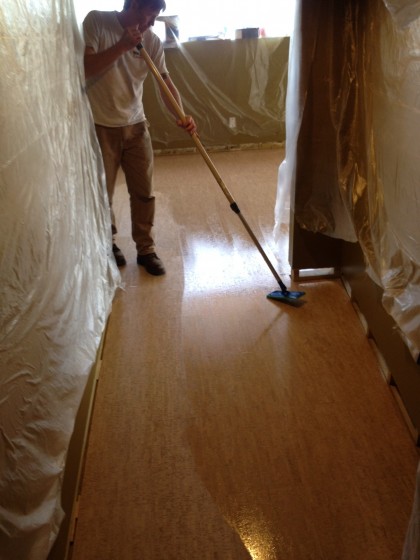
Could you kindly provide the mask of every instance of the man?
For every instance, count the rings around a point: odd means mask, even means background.
[[[112,204],[117,173],[120,166],[124,172],[130,199],[132,234],[137,250],[137,263],[145,268],[150,274],[159,275],[165,274],[163,263],[157,255],[152,233],[155,210],[155,198],[153,194],[153,150],[142,101],[143,83],[149,70],[136,46],[141,42],[157,67],[169,89],[182,108],[182,104],[179,93],[169,76],[166,66],[163,45],[151,29],[159,13],[166,8],[165,0],[125,0],[123,10],[110,12],[92,11],[86,17],[83,23],[85,42],[84,62],[88,96],[92,109],[97,134],[104,162],[107,188],[111,210],[112,229],[113,237],[117,232]],[[192,134],[197,130],[193,117],[187,115],[184,121],[179,120],[167,98],[162,94],[164,103],[177,119],[177,124]],[[123,266],[127,263],[124,255],[113,241],[113,252],[118,266]]]

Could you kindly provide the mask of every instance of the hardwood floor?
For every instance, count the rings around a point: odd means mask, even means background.
[[[164,277],[151,277],[135,264],[135,249],[130,237],[127,193],[121,179],[114,205],[120,224],[118,241],[129,262],[122,271],[123,287],[116,295],[107,333],[86,461],[72,560],[399,560],[412,504],[418,453],[356,314],[339,279],[304,283],[305,304],[297,308],[265,299],[266,294],[277,287],[270,272],[199,155],[171,155],[156,158],[157,217],[156,236],[158,251],[168,271]],[[268,254],[288,285],[287,239],[277,248],[271,237],[278,167],[284,155],[279,148],[211,154],[213,161]]]

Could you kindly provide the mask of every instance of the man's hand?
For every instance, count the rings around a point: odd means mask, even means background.
[[[185,120],[179,119],[176,121],[178,126],[183,128],[192,135],[197,132],[197,126],[192,116],[189,115],[185,115]]]
[[[133,27],[124,28],[124,32],[119,42],[122,50],[128,51],[136,47],[142,40],[142,33],[138,30],[138,26]]]
[[[138,30],[138,26],[125,28],[122,36],[119,41],[109,48],[96,54],[92,47],[86,47],[84,59],[85,74],[86,80],[93,76],[98,75],[109,67],[121,56],[126,52],[136,47],[142,41],[142,33]]]

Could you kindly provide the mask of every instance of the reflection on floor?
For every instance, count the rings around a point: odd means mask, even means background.
[[[85,469],[73,560],[242,560],[397,560],[400,556],[411,507],[418,454],[347,295],[338,279],[305,283],[306,303],[299,309],[267,300],[265,295],[278,286],[199,155],[159,156],[156,161],[157,220],[156,233],[158,252],[167,267],[167,275],[156,279],[137,267],[130,232],[127,197],[123,183],[118,188],[115,204],[120,226],[118,242],[129,261],[122,273],[124,288],[118,292],[109,323]],[[212,159],[285,283],[290,284],[286,236],[278,246],[272,238],[278,167],[283,155],[279,149],[213,154]]]

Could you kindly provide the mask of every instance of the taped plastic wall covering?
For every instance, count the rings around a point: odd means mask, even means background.
[[[307,74],[307,70],[303,68],[302,51],[302,36],[299,23],[302,19],[302,4],[297,0],[294,17],[294,28],[290,40],[288,74],[286,98],[286,104],[285,127],[286,131],[285,152],[285,158],[280,165],[278,173],[277,194],[275,208],[275,215],[274,238],[277,244],[281,244],[280,237],[282,233],[282,224],[288,224],[289,220],[291,199],[294,199],[295,176],[296,166],[297,142],[298,134],[301,127],[302,113],[305,100],[301,97],[307,88],[300,86],[300,82]]]
[[[383,305],[395,321],[415,361],[420,356],[420,242],[418,180],[420,172],[420,157],[418,152],[420,64],[420,20],[416,19],[406,28],[398,25],[382,0],[314,3],[302,0],[298,2],[297,17],[289,67],[299,67],[297,79],[289,79],[286,121],[286,159],[279,173],[278,191],[290,189],[294,216],[302,228],[351,241],[357,239],[363,251],[368,272],[374,281],[383,288]],[[299,103],[289,103],[289,96],[297,98]],[[277,225],[282,219],[277,207]]]
[[[420,4],[419,0],[384,0],[385,5],[391,14],[398,26],[403,27],[407,27],[418,18],[420,17]]]
[[[331,46],[337,39],[331,36],[328,41],[318,40],[330,31],[323,25],[323,16],[324,6],[320,3],[313,3],[308,7],[305,2],[296,2],[293,34],[291,38],[286,103],[286,142],[285,159],[280,166],[278,178],[274,235],[280,244],[281,225],[289,222],[290,206],[295,213],[301,227],[351,241],[357,240],[349,214],[343,204],[339,189],[326,189],[326,185],[331,182],[336,185],[338,180],[335,149],[326,159],[328,166],[319,167],[331,142],[328,135],[332,125],[331,107],[333,94],[328,77],[329,68],[333,65]],[[319,99],[315,99],[311,82],[318,79],[321,84]],[[315,63],[319,66],[320,75],[314,76],[313,68]],[[295,188],[299,184],[298,198]],[[318,111],[313,111],[316,103]]]
[[[192,114],[198,124],[201,141],[207,146],[237,145],[246,143],[283,142],[285,137],[284,128],[289,38],[263,38],[233,41],[227,40],[214,40],[177,43],[177,47],[165,49],[167,67],[173,80],[180,92],[186,113]],[[145,85],[144,103],[154,147],[158,149],[169,149],[181,147],[192,147],[191,141],[180,128],[175,126],[173,117],[163,104],[155,80],[149,75]]]
[[[337,65],[331,45],[335,45],[337,39],[332,30],[324,25],[323,13],[326,8],[319,2],[307,7],[306,2],[297,2],[294,23],[295,28],[291,42],[289,62],[288,90],[286,100],[286,156],[279,169],[274,234],[277,239],[280,234],[282,223],[289,223],[289,207],[287,203],[290,196],[290,205],[301,227],[351,241],[356,241],[356,237],[349,213],[343,203],[339,189],[328,188],[329,184],[338,185],[337,155],[336,150],[331,151],[333,123],[334,92],[329,75],[331,68]],[[321,84],[317,91],[313,85],[314,81]],[[300,186],[296,192],[296,184]]]
[[[112,257],[109,212],[102,167],[89,107],[83,90],[82,43],[75,21],[71,0],[39,0],[35,1],[3,0],[0,9],[1,130],[0,143],[0,482],[0,559],[45,560],[53,543],[63,516],[60,503],[62,478],[68,446],[79,404],[98,349],[115,290],[119,283],[119,274]]]

